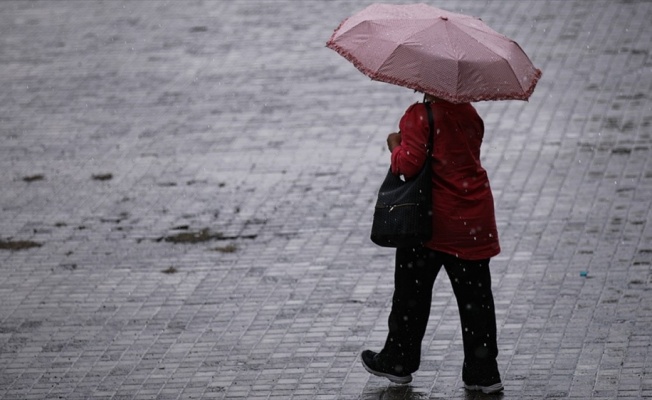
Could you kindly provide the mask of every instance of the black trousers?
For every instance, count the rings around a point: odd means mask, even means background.
[[[422,341],[426,330],[431,307],[433,285],[442,265],[448,275],[457,301],[462,329],[464,352],[463,380],[468,383],[489,380],[500,380],[496,360],[498,354],[496,334],[495,312],[489,267],[489,259],[469,261],[460,259],[452,255],[425,248],[409,249],[400,248],[396,251],[395,286],[391,312],[389,318],[389,333],[381,354],[407,372],[415,372],[419,367]]]

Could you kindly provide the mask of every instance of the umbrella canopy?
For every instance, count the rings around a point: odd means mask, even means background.
[[[394,84],[430,94],[454,103],[461,103],[485,100],[528,99],[532,93],[541,74],[516,42],[492,30],[478,18],[450,12],[422,4],[399,5],[383,4],[373,4],[342,22],[327,43],[327,47],[331,48],[350,61],[362,72],[372,79]]]

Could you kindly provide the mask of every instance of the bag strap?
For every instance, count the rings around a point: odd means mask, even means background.
[[[427,156],[431,158],[434,146],[434,119],[432,110],[429,102],[424,102],[428,117],[429,131],[429,138],[427,152]]]

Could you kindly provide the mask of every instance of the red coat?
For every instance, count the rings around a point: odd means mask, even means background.
[[[484,132],[484,123],[471,104],[455,104],[444,102],[432,102],[431,106],[433,111],[435,126],[433,161],[433,238],[426,243],[426,247],[469,260],[475,260],[489,258],[498,254],[500,250],[495,218],[493,197],[486,172],[480,164],[480,149]],[[392,173],[405,175],[408,179],[418,173],[424,162],[429,131],[427,114],[423,103],[417,103],[408,108],[400,122],[401,144],[393,149],[391,159]]]

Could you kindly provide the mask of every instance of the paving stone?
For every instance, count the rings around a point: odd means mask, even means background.
[[[365,373],[359,362],[359,351],[383,346],[392,291],[392,251],[375,247],[368,239],[375,193],[389,163],[384,136],[395,128],[404,109],[420,98],[407,90],[369,80],[324,45],[338,23],[370,2],[264,0],[163,2],[7,0],[0,3],[0,170],[0,240],[30,240],[38,246],[18,251],[0,250],[0,399],[236,399],[330,399],[485,398],[463,391],[461,377],[462,350],[457,308],[446,276],[437,279],[421,367],[410,385],[399,386]],[[442,0],[438,7],[474,15],[521,44],[544,75],[529,102],[484,102],[476,105],[487,127],[482,157],[492,183],[503,252],[491,262],[499,333],[499,361],[507,397],[523,399],[560,398],[626,399],[651,398],[652,174],[650,23],[652,3],[635,1]],[[184,234],[189,243],[173,243]]]

